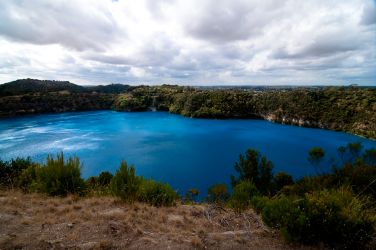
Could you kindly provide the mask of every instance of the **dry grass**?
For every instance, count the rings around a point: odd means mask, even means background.
[[[277,232],[265,227],[257,214],[250,210],[238,215],[230,210],[225,210],[205,205],[177,205],[176,207],[158,208],[139,203],[127,204],[111,197],[97,197],[81,198],[74,196],[69,196],[65,198],[54,198],[39,194],[24,194],[14,191],[0,191],[0,249],[26,248],[31,249],[71,248],[78,249],[217,249],[299,249],[303,247],[289,245],[282,240]]]

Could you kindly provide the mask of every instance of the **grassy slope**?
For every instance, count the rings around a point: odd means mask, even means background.
[[[14,191],[0,191],[0,249],[28,248],[49,249],[53,248],[94,249],[188,249],[196,248],[215,249],[315,249],[311,248],[289,245],[282,240],[276,231],[267,228],[252,210],[237,214],[230,210],[214,209],[207,205],[178,205],[174,207],[166,207],[158,208],[143,204],[125,204],[111,197],[76,198],[72,196],[64,198],[53,198],[38,194],[24,194]]]

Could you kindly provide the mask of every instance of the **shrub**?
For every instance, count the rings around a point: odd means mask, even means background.
[[[239,184],[234,187],[233,192],[230,199],[229,204],[233,208],[238,211],[241,211],[249,207],[251,200],[251,198],[259,193],[256,187],[252,182],[248,181],[241,181]]]
[[[5,161],[4,161],[0,159],[0,186],[4,187],[9,185],[11,182],[10,176],[11,178],[9,162]]]
[[[25,158],[17,157],[16,159],[12,159],[10,163],[11,169],[12,169],[13,177],[15,178],[19,176],[22,172],[25,168],[26,169],[30,166],[34,164],[32,161],[30,157]]]
[[[135,201],[137,197],[137,192],[139,188],[141,180],[140,178],[135,175],[135,170],[133,165],[132,165],[128,167],[127,163],[124,161],[122,161],[119,170],[117,170],[114,176],[111,180],[110,185],[110,190],[112,194],[119,197],[123,200],[131,202]]]
[[[35,187],[37,191],[44,192],[50,195],[66,196],[69,193],[74,194],[78,194],[82,195],[85,191],[85,183],[81,176],[81,166],[79,158],[75,157],[70,157],[65,163],[63,153],[57,155],[55,160],[50,154],[47,158],[47,162],[46,165],[36,169],[36,180]]]
[[[276,191],[280,191],[284,186],[286,186],[294,184],[294,182],[292,176],[287,174],[283,172],[279,172],[274,178],[275,187]]]
[[[170,185],[158,182],[151,180],[143,180],[139,188],[137,197],[139,201],[148,203],[154,206],[169,206],[173,205],[175,201],[178,197],[177,193],[172,189]]]
[[[228,193],[226,184],[215,184],[208,189],[208,195],[207,199],[209,202],[222,203],[226,201],[229,197],[229,193]]]
[[[86,184],[89,189],[96,189],[98,185],[98,177],[94,176],[89,177],[86,181]]]
[[[265,223],[270,226],[277,228],[281,228],[293,221],[291,217],[299,217],[300,213],[298,203],[295,204],[293,203],[299,201],[299,199],[295,200],[289,196],[281,195],[272,198],[264,207],[262,211],[262,218]]]
[[[270,199],[266,196],[253,196],[251,199],[250,203],[253,208],[256,212],[260,213],[263,209],[268,203]]]
[[[109,185],[113,177],[113,176],[110,172],[106,171],[102,172],[101,172],[97,179],[98,186],[99,185],[103,187],[105,187]]]
[[[27,168],[22,171],[18,178],[17,185],[20,188],[25,192],[29,192],[33,191],[35,185],[37,180],[37,172],[40,171],[40,166],[36,164],[32,164],[34,165],[31,165]]]
[[[17,186],[18,178],[22,171],[26,169],[30,166],[34,164],[31,159],[30,157],[24,158],[18,157],[15,159],[10,160],[12,161],[4,161],[0,160],[0,186],[5,186],[12,187]]]
[[[270,200],[263,209],[262,214],[263,221],[270,226],[280,228],[284,238],[290,241],[295,241],[312,244],[312,243],[323,242],[334,248],[362,249],[369,242],[374,232],[374,215],[368,208],[364,198],[355,197],[348,188],[341,188],[333,190],[316,191],[301,197],[289,197],[282,195]]]

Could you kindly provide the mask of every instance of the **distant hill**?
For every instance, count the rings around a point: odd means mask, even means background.
[[[115,84],[94,86],[90,86],[86,87],[74,84],[68,81],[61,81],[45,80],[31,79],[21,79],[3,84],[0,84],[0,96],[6,96],[19,95],[31,93],[44,93],[62,91],[68,91],[72,93],[96,92],[101,93],[120,93],[128,90],[130,87],[129,85]]]
[[[41,93],[61,91],[65,90],[72,92],[85,92],[86,90],[84,87],[71,83],[68,81],[54,81],[48,80],[26,79],[22,79],[10,82],[0,85],[0,96],[16,95],[30,93],[43,92]]]
[[[94,91],[100,93],[121,93],[134,88],[128,85],[118,84],[109,84],[111,85],[107,85],[89,86],[84,88],[87,90]]]

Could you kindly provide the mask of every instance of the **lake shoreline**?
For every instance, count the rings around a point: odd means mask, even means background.
[[[45,115],[58,114],[71,113],[88,112],[105,111],[109,111],[131,113],[136,113],[141,112],[139,113],[150,112],[166,112],[172,114],[179,115],[188,118],[200,119],[217,120],[262,120],[277,124],[293,126],[298,127],[319,129],[337,132],[343,132],[351,135],[358,136],[365,139],[376,141],[376,138],[370,137],[344,130],[326,128],[326,127],[302,125],[298,123],[285,122],[281,122],[277,120],[269,118],[266,116],[259,116],[255,115],[251,116],[243,116],[221,117],[202,116],[200,117],[190,116],[186,116],[179,113],[162,110],[150,111],[152,110],[134,111],[123,111],[109,108],[107,109],[98,109],[76,110],[70,110],[59,112],[41,112],[35,113],[33,112],[17,113],[9,115],[0,114],[0,121],[6,119],[10,119],[24,117],[28,117],[36,115]]]

